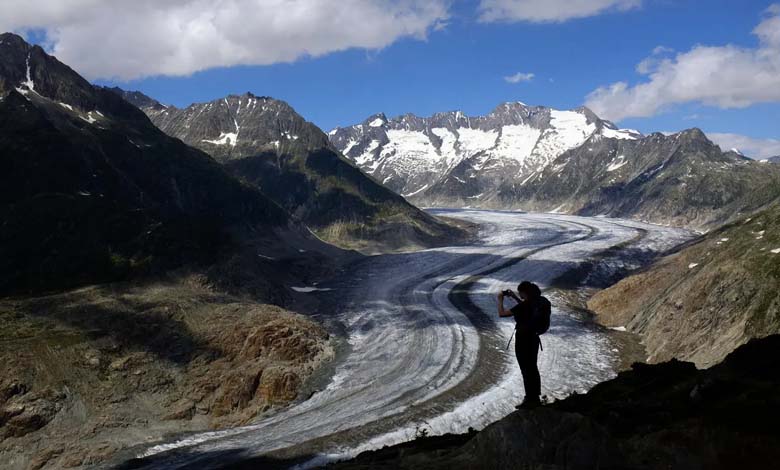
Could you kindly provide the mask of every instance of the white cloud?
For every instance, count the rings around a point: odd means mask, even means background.
[[[780,140],[770,139],[758,139],[738,134],[728,133],[716,133],[706,132],[707,136],[724,150],[737,149],[744,154],[756,159],[765,159],[771,157],[780,155]]]
[[[758,103],[780,101],[780,5],[775,4],[768,9],[765,17],[753,31],[760,43],[757,48],[742,48],[730,45],[719,47],[697,46],[687,52],[677,54],[674,58],[658,59],[656,54],[637,65],[637,71],[648,76],[649,80],[632,86],[622,81],[598,88],[587,96],[585,104],[602,117],[617,121],[629,117],[645,117],[654,115],[675,104],[697,102],[722,108],[742,108]]]
[[[504,79],[506,82],[514,84],[522,82],[527,82],[532,81],[535,75],[534,73],[527,73],[519,72],[515,74],[510,76],[505,76]]]
[[[350,48],[381,49],[404,37],[424,39],[430,31],[440,29],[449,17],[449,0],[141,0],[125,1],[85,0],[2,0],[0,7],[0,31],[45,30],[53,54],[89,78],[117,78],[126,80],[155,75],[187,75],[213,67],[241,65],[262,65],[294,61],[302,57],[317,56]]]
[[[479,20],[483,22],[516,22],[520,21],[535,22],[562,22],[572,19],[594,16],[612,10],[627,10],[639,7],[643,0],[480,0],[479,9]]]
[[[662,56],[674,52],[672,49],[662,46],[658,46],[653,49],[651,56],[641,61],[636,67],[637,72],[644,75],[648,74],[655,70],[660,64],[662,60]]]

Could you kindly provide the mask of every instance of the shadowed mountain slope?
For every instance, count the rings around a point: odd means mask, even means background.
[[[133,273],[151,272],[193,262],[212,261],[218,251],[230,245],[236,233],[262,229],[270,238],[274,229],[288,226],[288,215],[275,203],[230,175],[212,157],[160,132],[143,113],[110,91],[94,86],[39,47],[27,44],[19,35],[0,35],[0,156],[5,170],[0,175],[0,274],[0,291],[45,289],[123,278]]]
[[[408,203],[404,199],[366,175],[339,154],[322,131],[299,115],[285,102],[268,97],[259,97],[252,94],[233,95],[207,103],[198,103],[183,109],[167,107],[141,93],[111,89],[142,109],[158,127],[168,134],[208,153],[224,164],[231,174],[257,187],[325,239],[346,246],[369,250],[427,246],[440,244],[464,234],[459,231],[424,213]]]

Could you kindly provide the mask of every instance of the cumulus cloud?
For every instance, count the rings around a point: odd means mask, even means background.
[[[696,102],[721,108],[742,108],[758,103],[780,101],[780,4],[775,4],[766,11],[764,18],[753,31],[760,41],[757,48],[743,48],[730,45],[719,47],[699,46],[670,58],[658,57],[668,51],[660,50],[637,65],[637,71],[648,77],[647,81],[632,86],[623,81],[598,88],[586,96],[586,105],[602,117],[617,121],[629,117],[646,117],[654,115],[675,104]]]
[[[522,82],[527,82],[532,81],[535,76],[535,73],[527,73],[519,72],[509,76],[505,76],[504,79],[506,82],[514,84]]]
[[[738,134],[728,133],[715,133],[707,132],[707,136],[724,150],[737,149],[745,155],[757,159],[764,159],[775,156],[780,156],[780,140],[770,139],[758,139]]]
[[[3,0],[0,6],[0,31],[44,30],[51,52],[89,78],[117,78],[126,80],[157,75],[187,75],[213,67],[244,65],[265,65],[290,61],[309,56],[314,57],[351,48],[381,49],[404,37],[424,39],[430,31],[440,29],[449,17],[449,0],[135,0],[126,2],[98,0]]]
[[[594,16],[612,10],[627,10],[639,7],[642,0],[480,0],[479,9],[479,19],[483,22],[518,22],[522,21],[539,23],[546,22],[562,22],[573,19]]]

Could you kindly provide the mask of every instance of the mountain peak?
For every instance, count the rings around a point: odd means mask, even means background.
[[[143,110],[148,109],[163,110],[169,107],[139,91],[127,91],[118,87],[106,88],[106,89],[120,96],[133,105]]]
[[[710,140],[702,130],[698,128],[694,127],[679,132],[678,135],[680,137],[692,141],[703,141],[712,144]]]
[[[368,125],[370,127],[380,127],[387,123],[388,119],[384,113],[380,112],[370,116],[363,122],[364,125]]]
[[[114,91],[146,113],[153,123],[166,133],[182,140],[189,145],[204,151],[221,162],[255,156],[267,152],[285,152],[306,151],[330,147],[327,136],[318,128],[304,119],[285,101],[266,96],[258,96],[250,92],[229,95],[206,102],[195,103],[183,108],[167,107],[141,93],[114,89]]]
[[[14,33],[8,32],[0,34],[0,45],[4,44],[13,45],[17,45],[31,47],[31,45],[22,37]]]

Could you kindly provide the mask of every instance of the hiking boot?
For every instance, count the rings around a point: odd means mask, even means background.
[[[532,409],[541,406],[542,404],[539,398],[527,398],[520,404],[515,406],[516,409]]]

